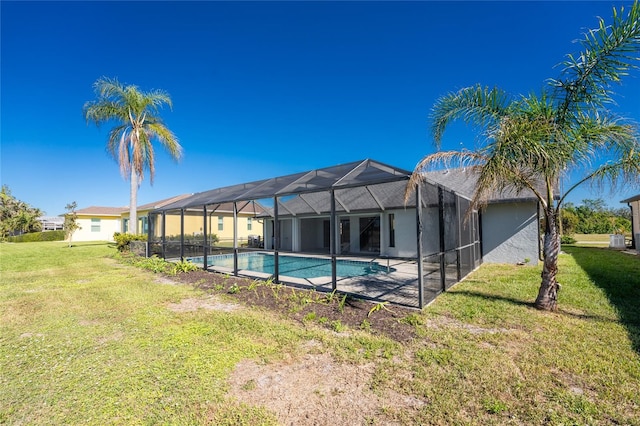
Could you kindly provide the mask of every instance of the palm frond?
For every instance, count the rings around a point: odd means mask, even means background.
[[[451,122],[458,119],[462,119],[469,124],[474,124],[481,127],[486,127],[497,121],[507,112],[509,103],[509,96],[499,88],[490,88],[478,85],[469,87],[454,93],[450,93],[438,99],[430,112],[431,131],[437,148],[439,148],[444,131]]]
[[[87,122],[91,121],[99,125],[106,122],[113,121],[119,123],[110,131],[107,146],[107,150],[119,164],[122,175],[128,180],[133,169],[141,181],[144,177],[144,171],[149,170],[152,183],[155,171],[155,159],[152,141],[156,137],[167,150],[173,158],[178,159],[182,153],[182,149],[175,135],[165,126],[157,115],[161,107],[166,104],[171,108],[172,104],[171,97],[163,90],[153,90],[149,92],[143,92],[135,85],[123,85],[116,79],[102,77],[93,84],[97,96],[96,100],[84,103],[83,111]]]
[[[549,81],[558,91],[557,97],[560,101],[561,119],[569,110],[580,109],[582,105],[590,105],[597,108],[612,101],[612,84],[620,82],[622,77],[628,74],[629,70],[637,67],[636,63],[640,58],[637,54],[640,50],[640,3],[636,0],[631,6],[626,16],[624,16],[624,6],[620,10],[620,15],[614,7],[613,12],[613,21],[612,25],[606,25],[604,20],[600,17],[598,27],[587,31],[581,43],[584,50],[579,55],[568,55],[563,63],[562,77]]]
[[[147,128],[158,140],[165,148],[174,160],[179,160],[182,155],[182,148],[179,142],[177,137],[162,123],[157,121],[147,123]]]
[[[404,199],[405,205],[413,193],[420,184],[424,182],[424,173],[430,170],[434,170],[439,168],[460,167],[468,168],[474,170],[481,166],[486,160],[482,153],[465,150],[461,151],[453,151],[439,152],[426,156],[418,162],[411,175],[407,185],[405,188]]]

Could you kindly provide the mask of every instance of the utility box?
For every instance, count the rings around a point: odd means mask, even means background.
[[[611,248],[615,248],[622,249],[626,248],[624,235],[620,234],[611,234],[610,237],[610,243],[609,247]]]

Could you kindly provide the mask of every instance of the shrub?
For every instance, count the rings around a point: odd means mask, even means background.
[[[136,265],[151,271],[155,273],[164,273],[169,271],[171,264],[165,260],[155,255],[148,258],[142,258],[136,262]]]
[[[577,242],[577,241],[573,236],[569,235],[562,235],[561,238],[561,244],[573,244]]]
[[[139,235],[127,233],[120,233],[116,232],[114,235],[114,241],[116,242],[117,248],[121,252],[129,250],[129,243],[132,241],[147,241],[148,238],[146,234]]]
[[[52,241],[64,241],[65,237],[65,232],[62,230],[57,230],[55,231],[48,231],[28,233],[16,236],[8,237],[7,240],[11,242],[29,242]]]
[[[173,264],[170,270],[171,275],[176,275],[179,273],[184,273],[198,270],[199,269],[198,265],[195,264],[187,260],[183,260]]]

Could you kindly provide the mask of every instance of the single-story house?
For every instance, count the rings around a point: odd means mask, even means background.
[[[631,219],[632,227],[631,231],[632,235],[632,249],[634,247],[640,251],[640,194],[621,201],[621,203],[626,203],[630,207],[631,211]]]
[[[42,216],[37,219],[41,223],[42,231],[47,231],[62,230],[64,223],[64,218],[59,216]]]
[[[483,261],[536,265],[539,257],[539,221],[537,200],[531,194],[497,195],[485,209],[466,215],[475,184],[474,174],[464,170],[426,173],[424,182],[405,199],[405,191],[411,172],[373,160],[366,160],[221,188],[195,194],[151,212],[149,216],[149,252],[168,258],[186,258],[202,264],[205,269],[224,270],[234,274],[272,276],[276,282],[289,282],[336,290],[339,282],[344,291],[370,296],[375,287],[373,298],[388,297],[390,292],[381,288],[403,282],[416,293],[419,307],[466,276]],[[242,247],[235,238],[232,250],[222,255],[212,250],[212,244],[205,239],[198,245],[183,242],[178,247],[166,232],[168,220],[186,222],[186,217],[195,216],[201,224],[222,205],[231,204],[237,211],[255,203],[265,206],[264,213],[256,213],[255,220],[263,224],[264,245],[259,248]],[[361,262],[365,269],[347,276],[340,273],[340,262]],[[313,263],[322,260],[329,262],[319,275],[309,275]],[[298,260],[304,256],[303,265],[294,271],[288,268],[292,254]],[[383,277],[369,272],[382,268],[389,272]],[[183,225],[183,240],[189,233]]]
[[[126,207],[115,207],[92,206],[81,209],[75,211],[77,218],[76,222],[79,227],[72,235],[72,240],[77,242],[80,241],[113,241],[113,236],[115,232],[122,232],[121,219],[123,211]]]
[[[114,232],[123,233],[128,232],[129,218],[129,210],[128,206],[120,207],[91,206],[83,209],[76,210],[77,222],[80,228],[75,231],[72,237],[72,241],[113,241]],[[147,215],[149,211],[179,200],[190,195],[189,193],[138,206],[137,212],[138,220],[138,230],[142,233],[147,233]]]
[[[73,233],[72,241],[113,241],[113,236],[115,232],[124,233],[128,232],[130,211],[128,207],[110,207],[93,206],[76,210],[77,222],[80,228]],[[221,205],[214,214],[208,216],[210,234],[215,234],[220,242],[232,240],[233,232],[233,216],[232,205]],[[262,226],[253,221],[256,214],[262,212],[261,206],[253,207],[239,213],[240,228],[239,239],[257,241],[262,241]],[[138,224],[138,231],[143,234],[148,233],[148,216],[149,212],[191,196],[191,194],[183,194],[177,196],[141,205],[137,208]],[[186,227],[188,235],[195,236],[202,234],[203,230],[202,220],[187,216],[186,221]],[[168,237],[180,234],[180,221],[170,217],[166,224]]]

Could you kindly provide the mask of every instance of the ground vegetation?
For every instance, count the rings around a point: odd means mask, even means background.
[[[13,196],[10,189],[7,185],[2,185],[0,192],[0,240],[3,240],[10,236],[33,232],[41,231],[42,227],[41,222],[37,219],[44,214],[40,209],[31,206]]]

